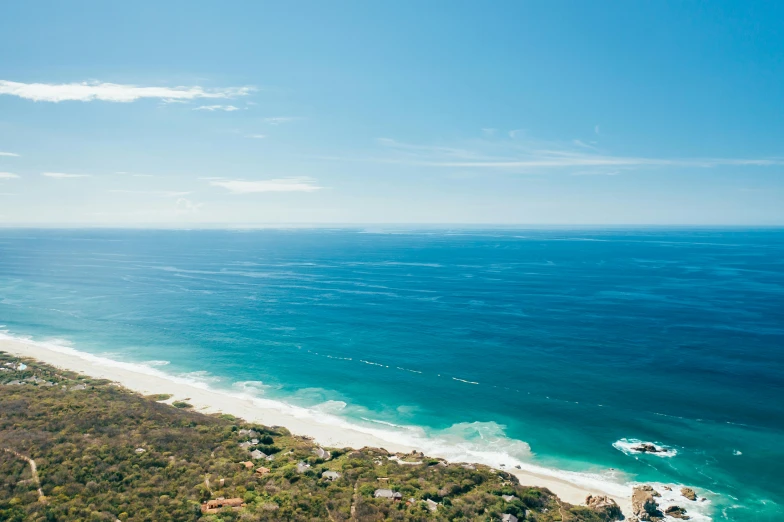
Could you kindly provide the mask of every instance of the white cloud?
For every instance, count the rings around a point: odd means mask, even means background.
[[[0,156],[9,157],[19,157],[19,154],[8,152],[0,152]]]
[[[177,213],[197,213],[203,204],[204,203],[195,203],[185,198],[180,198],[176,200]]]
[[[266,138],[266,135],[260,134],[252,134],[251,135],[247,135],[244,137],[248,138],[257,139],[262,139]]]
[[[11,179],[18,178],[20,177],[16,174],[8,172],[0,172],[0,179]]]
[[[496,134],[497,130],[498,129],[492,128],[482,128],[481,130],[483,134],[484,135],[490,137],[494,136]]]
[[[87,82],[63,84],[25,83],[0,80],[0,94],[12,95],[35,101],[57,102],[66,101],[90,101],[97,100],[113,102],[131,102],[144,98],[154,98],[164,100],[168,102],[190,100],[202,98],[219,98],[224,99],[247,95],[255,89],[251,87],[236,87],[216,89],[205,89],[199,86],[187,87],[182,86],[172,87],[149,87],[109,83]]]
[[[223,179],[210,181],[211,185],[224,188],[235,194],[259,193],[268,192],[312,192],[322,189],[323,187],[316,185],[314,180],[310,178],[280,178],[276,179],[249,181],[247,180],[229,180]]]
[[[90,175],[84,174],[74,174],[54,172],[45,172],[41,174],[44,175],[42,176],[58,179],[74,178],[78,178],[91,177]]]
[[[232,105],[210,105],[208,106],[202,106],[194,108],[193,110],[201,110],[213,112],[216,111],[221,111],[232,112],[240,109]]]
[[[596,125],[594,129],[596,135],[600,134],[600,129],[599,125]]]

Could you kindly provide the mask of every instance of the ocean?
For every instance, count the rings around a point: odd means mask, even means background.
[[[150,368],[209,386],[299,405],[321,415],[388,432],[389,437],[491,465],[519,465],[610,488],[632,482],[690,485],[708,500],[689,510],[699,519],[776,522],[784,518],[784,235],[783,229],[596,228],[466,229],[388,228],[356,229],[172,230],[0,230],[0,329],[8,336],[22,336]],[[669,451],[658,455],[633,453],[634,441],[652,442]]]

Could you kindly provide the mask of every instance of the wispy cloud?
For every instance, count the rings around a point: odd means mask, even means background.
[[[575,168],[602,168],[609,167],[612,171],[629,170],[646,167],[686,167],[707,168],[725,166],[765,166],[784,165],[784,158],[655,158],[604,154],[585,142],[575,140],[570,144],[537,142],[529,140],[524,143],[483,140],[474,141],[463,147],[433,146],[401,143],[387,138],[377,140],[389,154],[364,160],[374,162],[404,164],[440,168],[457,168],[490,169],[516,171],[540,171]]]
[[[115,172],[115,174],[120,175],[125,175],[133,177],[142,177],[149,178],[154,177],[153,175],[149,174],[144,174],[134,173],[123,171],[117,171],[119,172]]]
[[[192,193],[189,191],[154,191],[132,190],[116,189],[112,189],[107,192],[113,193],[132,194],[166,198],[167,197],[179,197],[186,196]]]
[[[577,139],[576,139],[572,142],[576,145],[580,147],[589,149],[597,151],[597,147],[596,147],[581,140]]]
[[[19,178],[18,174],[7,172],[0,172],[0,179],[12,179]]]
[[[615,176],[620,174],[623,172],[620,170],[613,170],[600,169],[596,170],[589,170],[572,172],[571,175],[574,176]]]
[[[0,156],[9,157],[19,157],[20,155],[15,153],[7,152],[0,152]]]
[[[404,143],[388,138],[380,138],[376,141],[386,149],[393,151],[400,157],[404,156],[415,160],[419,160],[436,157],[441,158],[488,160],[493,159],[494,156],[464,147],[440,146],[423,145]]]
[[[236,87],[213,89],[205,89],[199,86],[183,87],[185,86],[169,87],[143,86],[124,84],[90,82],[54,84],[48,83],[25,83],[0,80],[0,94],[10,95],[34,101],[56,102],[69,101],[81,101],[86,102],[96,100],[114,102],[131,102],[146,98],[160,99],[170,102],[209,98],[225,99],[248,95],[253,91],[254,87]]]
[[[266,117],[268,118],[263,118],[263,122],[269,125],[273,125],[273,126],[282,124],[287,123],[301,119],[297,117]]]
[[[90,175],[86,174],[75,174],[55,172],[45,172],[41,174],[46,177],[58,179],[76,178],[80,178],[91,177]]]
[[[268,192],[312,192],[324,188],[315,184],[315,180],[308,178],[300,177],[302,178],[283,178],[263,180],[241,180],[215,179],[210,181],[210,185],[221,187],[226,189],[235,194],[261,193]]]
[[[193,109],[194,110],[199,110],[212,112],[216,111],[220,111],[231,112],[241,110],[237,107],[232,105],[208,105],[204,106],[200,106]]]
[[[266,138],[266,135],[260,134],[252,134],[248,135],[245,135],[246,138],[258,139],[262,139]]]

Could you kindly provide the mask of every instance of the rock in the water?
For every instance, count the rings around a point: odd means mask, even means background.
[[[618,520],[622,520],[623,516],[620,508],[614,500],[606,496],[595,496],[589,495],[586,499],[586,505],[597,513],[604,520],[609,522]]]
[[[690,519],[690,517],[686,515],[686,509],[680,507],[680,506],[675,505],[668,507],[665,511],[665,515],[675,518],[686,520]]]
[[[697,496],[694,490],[690,488],[686,487],[682,487],[680,491],[683,496],[689,500],[693,501],[697,501]]]
[[[657,502],[654,500],[654,496],[659,496],[661,495],[648,485],[634,487],[632,498],[632,516],[641,521],[648,521],[654,518],[664,516],[659,510]]]
[[[641,443],[631,448],[632,450],[644,453],[657,453],[661,451],[654,445],[650,443]]]

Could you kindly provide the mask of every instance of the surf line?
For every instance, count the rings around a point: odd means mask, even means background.
[[[481,384],[478,382],[470,381],[454,377],[451,378],[454,380],[459,381],[464,383],[476,385]]]

